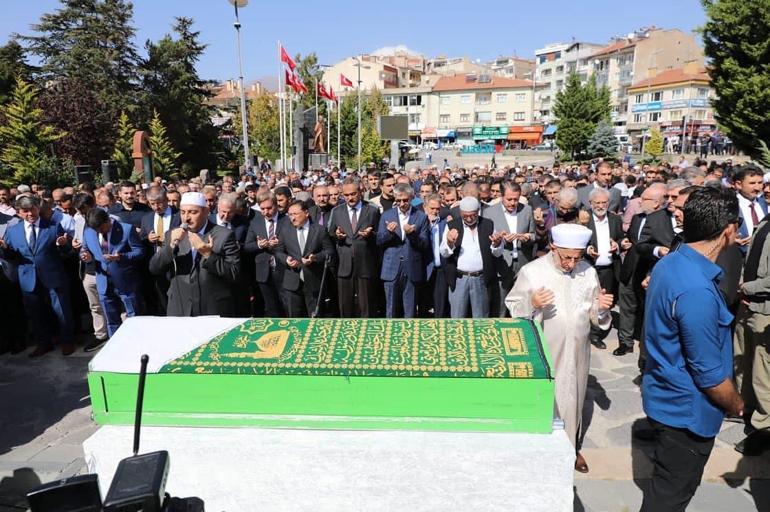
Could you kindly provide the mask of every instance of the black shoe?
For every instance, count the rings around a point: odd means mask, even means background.
[[[618,356],[622,356],[634,352],[634,350],[633,346],[629,346],[621,344],[619,347],[614,350],[613,351],[613,355]]]
[[[641,428],[632,432],[633,437],[639,440],[646,441],[654,441],[656,437],[655,429],[645,428]]]
[[[30,358],[35,358],[40,357],[54,350],[54,347],[51,345],[39,345],[27,356]]]
[[[746,456],[755,456],[760,455],[766,451],[770,450],[770,430],[766,429],[761,429],[753,432],[741,441],[735,445],[735,450]]]
[[[108,340],[106,339],[93,339],[95,340],[86,345],[83,347],[84,352],[91,352],[97,349],[98,348]]]
[[[596,339],[592,340],[591,339],[591,344],[595,347],[602,350],[607,348],[605,343],[601,340]]]

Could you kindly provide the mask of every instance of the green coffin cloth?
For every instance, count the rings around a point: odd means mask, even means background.
[[[159,373],[234,374],[343,376],[432,377],[534,379],[550,378],[550,371],[541,346],[537,330],[531,322],[518,319],[458,320],[314,319],[293,320],[278,319],[251,319],[164,366]]]

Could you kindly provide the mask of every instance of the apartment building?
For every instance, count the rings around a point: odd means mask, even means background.
[[[535,61],[514,56],[501,56],[486,64],[489,69],[496,75],[508,78],[521,79],[527,79],[532,80],[534,76],[535,65]]]

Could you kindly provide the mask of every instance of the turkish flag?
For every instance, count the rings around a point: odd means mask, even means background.
[[[296,76],[288,70],[285,70],[285,79],[286,85],[290,86],[294,91],[296,93],[300,93],[301,91],[300,87],[299,87],[297,82],[298,80]]]
[[[338,102],[338,99],[335,94],[332,88],[330,87],[328,90],[329,95],[328,98],[332,101],[336,103]]]
[[[318,95],[324,98],[329,99],[329,95],[325,88],[325,87],[322,82],[318,82],[317,87],[317,89]]]
[[[296,64],[286,51],[284,47],[282,45],[280,48],[280,60],[286,64],[292,71],[296,68]]]
[[[353,82],[346,77],[342,74],[340,74],[340,85],[344,87],[353,87]]]

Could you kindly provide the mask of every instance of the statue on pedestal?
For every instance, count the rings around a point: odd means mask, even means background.
[[[313,150],[317,153],[326,153],[324,116],[319,115],[315,124],[314,129]]]

